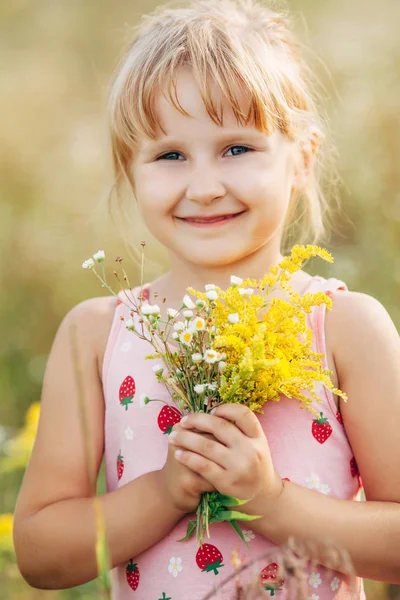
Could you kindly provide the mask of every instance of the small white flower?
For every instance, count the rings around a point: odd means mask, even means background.
[[[255,538],[255,535],[253,531],[251,530],[242,530],[242,532],[244,536],[246,542],[250,542],[251,540]]]
[[[133,438],[134,433],[132,429],[129,427],[128,426],[125,430],[125,436],[127,440],[132,440]]]
[[[192,354],[192,359],[194,363],[199,363],[203,361],[203,357],[201,353],[196,353]]]
[[[161,364],[159,363],[152,366],[152,368],[153,372],[157,374],[163,372],[164,366]]]
[[[249,296],[253,294],[254,290],[253,288],[240,288],[239,290],[239,294],[242,295],[249,295]]]
[[[220,371],[223,371],[226,367],[226,362],[222,361],[220,361],[218,367]]]
[[[233,313],[228,315],[228,320],[231,324],[235,324],[239,322],[239,314],[237,313]]]
[[[193,333],[191,331],[187,330],[181,333],[179,337],[180,340],[182,344],[189,345],[191,342],[193,337]]]
[[[168,567],[169,572],[175,577],[177,576],[179,572],[181,572],[183,568],[182,565],[182,559],[179,557],[171,557],[170,560]]]
[[[135,321],[131,318],[126,321],[125,320],[125,325],[128,330],[133,331],[135,330],[134,322]]]
[[[94,254],[93,257],[94,260],[100,263],[104,262],[105,256],[105,252],[101,250],[100,250]]]
[[[210,290],[206,292],[206,296],[209,300],[214,301],[218,299],[218,295],[216,291],[214,290]]]
[[[312,573],[309,578],[309,583],[313,588],[317,588],[322,582],[321,578],[319,573]]]
[[[201,394],[204,393],[206,385],[204,384],[198,384],[194,386],[194,390],[197,394]]]
[[[153,315],[159,315],[160,313],[160,309],[158,305],[143,304],[141,308],[141,313],[146,316]]]
[[[207,383],[207,388],[212,391],[216,391],[218,386],[217,387],[217,383],[209,383],[208,385]]]
[[[132,343],[130,342],[126,342],[120,346],[120,351],[125,353],[129,351],[132,347]]]
[[[234,276],[232,275],[230,279],[230,281],[231,285],[235,286],[241,284],[243,281],[243,279],[239,277]]]
[[[185,295],[183,299],[183,304],[186,308],[191,310],[195,308],[195,305],[189,295]]]
[[[204,355],[204,359],[206,363],[212,364],[216,362],[220,359],[220,357],[219,353],[212,349],[209,349],[205,351]]]
[[[204,319],[200,317],[196,317],[193,321],[191,325],[195,331],[203,331],[205,328],[205,321]]]
[[[82,268],[87,269],[93,268],[95,263],[94,264],[94,260],[91,258],[90,258],[86,260],[82,263]]]
[[[329,494],[331,490],[328,484],[323,484],[321,483],[319,487],[319,490],[322,494],[329,495]]]
[[[172,334],[172,338],[176,340],[177,338],[178,340],[179,336],[178,332],[174,331]]]
[[[195,305],[199,310],[203,309],[206,303],[201,299],[197,299]]]
[[[170,308],[168,308],[167,311],[167,315],[172,318],[174,318],[178,315],[178,311],[174,309]]]
[[[193,316],[193,311],[191,310],[187,310],[183,311],[183,316],[187,319],[191,319]]]
[[[214,284],[206,284],[205,287],[206,292],[209,291],[214,290],[216,289],[216,285]]]
[[[308,488],[311,489],[317,489],[317,491],[320,487],[320,480],[318,475],[314,473],[311,473],[311,475],[305,479]]]
[[[149,400],[148,396],[144,393],[143,392],[140,396],[140,406],[141,408],[145,407]]]
[[[184,322],[181,321],[177,321],[173,326],[174,330],[180,332],[178,331],[183,331],[185,329],[185,325]]]
[[[339,578],[335,576],[332,580],[330,585],[332,590],[334,591],[338,589],[340,585],[340,580]]]
[[[308,600],[319,600],[319,595],[318,595],[314,593],[312,595],[308,597]]]

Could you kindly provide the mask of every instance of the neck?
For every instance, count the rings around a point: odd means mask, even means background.
[[[224,289],[229,287],[231,274],[245,279],[250,277],[256,279],[263,277],[271,266],[276,264],[282,259],[279,244],[273,246],[265,245],[256,252],[234,263],[215,266],[200,265],[193,265],[174,255],[170,257],[170,270],[159,278],[155,280],[151,286],[152,301],[156,291],[160,297],[166,297],[170,308],[175,304],[179,304],[186,292],[187,286],[202,291],[205,285],[211,283]]]

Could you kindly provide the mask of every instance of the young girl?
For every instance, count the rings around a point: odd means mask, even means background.
[[[143,360],[151,347],[127,330],[122,319],[130,318],[125,304],[111,296],[91,299],[75,307],[63,320],[51,350],[45,377],[38,435],[16,507],[14,536],[19,565],[24,578],[34,587],[51,589],[75,586],[96,578],[94,493],[87,471],[70,337],[71,326],[77,326],[86,408],[90,417],[90,442],[97,470],[105,454],[107,491],[101,500],[113,569],[114,600],[200,600],[234,570],[231,559],[234,548],[248,561],[286,542],[290,536],[318,541],[327,539],[348,552],[355,569],[354,577],[328,571],[323,564],[307,573],[308,599],[364,598],[362,577],[400,584],[400,449],[398,427],[400,420],[400,341],[386,310],[374,298],[348,291],[343,282],[298,272],[291,282],[299,293],[323,291],[332,296],[334,310],[326,315],[323,305],[309,315],[316,350],[324,353],[335,383],[349,395],[347,404],[320,388],[319,421],[288,397],[265,405],[264,414],[257,417],[242,405],[221,405],[214,414],[191,415],[178,424],[175,411],[155,402],[142,407],[143,394],[172,402],[152,371],[152,362]],[[250,0],[198,0],[185,9],[165,9],[144,21],[114,80],[110,100],[110,127],[117,187],[128,181],[148,230],[166,247],[172,268],[145,288],[145,302],[167,297],[166,307],[178,308],[188,285],[199,289],[209,282],[227,288],[231,275],[259,278],[280,259],[284,236],[296,219],[309,242],[322,232],[323,206],[314,165],[322,132],[309,88],[309,74],[299,55],[284,17]],[[246,528],[248,551],[227,523],[212,525],[212,537],[200,550],[195,539],[180,544],[202,492],[215,490],[251,501],[240,509],[262,517]],[[262,566],[266,585],[274,571],[273,561]],[[361,477],[367,501],[358,503]],[[264,592],[286,597],[285,582],[279,591]],[[235,598],[233,587],[221,597]]]

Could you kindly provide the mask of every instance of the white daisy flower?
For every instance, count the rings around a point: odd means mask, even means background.
[[[240,288],[239,290],[239,294],[242,295],[249,295],[249,296],[253,294],[254,290],[253,288]]]
[[[255,535],[253,531],[251,530],[242,530],[242,532],[244,536],[246,542],[250,542],[251,540],[255,538]]]
[[[140,407],[142,408],[147,404],[149,400],[148,396],[144,393],[143,392],[140,396]]]
[[[319,573],[312,573],[309,578],[309,583],[313,588],[317,588],[320,584],[321,586],[322,581]]]
[[[204,384],[198,384],[194,386],[194,391],[199,394],[204,393],[204,392],[206,385]]]
[[[135,321],[131,318],[126,321],[125,320],[125,325],[128,330],[133,331],[135,330],[134,322]]]
[[[206,296],[209,300],[214,301],[218,299],[218,295],[216,291],[212,289],[206,292]]]
[[[194,353],[193,355],[192,353],[192,359],[194,363],[199,363],[203,361],[203,357],[202,354],[198,353]]]
[[[332,580],[330,585],[332,590],[334,591],[338,589],[340,585],[340,580],[339,578],[335,576]]]
[[[192,318],[194,313],[193,312],[192,310],[185,310],[184,312],[183,310],[183,315],[186,319],[190,319]]]
[[[314,593],[312,595],[308,597],[308,600],[319,600],[319,595],[318,595]]]
[[[216,289],[216,285],[214,284],[206,284],[205,287],[206,292],[211,291]]]
[[[183,299],[183,304],[187,309],[191,310],[195,308],[195,305],[189,295],[185,295]]]
[[[179,339],[183,344],[188,345],[191,343],[193,337],[193,333],[191,331],[187,330],[185,331],[184,331],[180,334]]]
[[[311,475],[305,479],[306,484],[307,482],[307,487],[310,489],[317,489],[317,491],[320,487],[320,480],[318,475],[314,473],[311,473]]]
[[[240,284],[243,283],[243,279],[239,277],[233,276],[233,274],[230,278],[230,281],[231,285],[235,286]]]
[[[235,324],[239,322],[239,314],[237,313],[233,313],[228,315],[228,320],[231,324]]]
[[[321,483],[319,487],[319,490],[322,494],[329,495],[331,489],[328,484],[323,484]]]
[[[93,257],[94,260],[100,263],[104,262],[105,256],[105,252],[102,250],[100,250],[94,254]]]
[[[178,331],[183,331],[185,329],[185,325],[184,322],[181,321],[177,321],[173,326],[174,330],[180,332]]]
[[[178,315],[178,311],[174,309],[170,308],[167,309],[167,314],[170,318],[174,318]]]
[[[142,304],[141,311],[142,315],[148,316],[151,315],[159,315],[160,313],[160,309],[158,305]]]
[[[171,557],[170,560],[168,567],[169,572],[175,577],[177,576],[179,572],[181,572],[183,568],[182,565],[182,559],[179,557]]]
[[[152,368],[153,372],[157,374],[163,372],[164,366],[161,364],[159,363],[152,366]]]
[[[132,440],[133,438],[134,433],[132,429],[129,427],[128,426],[125,430],[125,436],[127,440]]]
[[[223,371],[226,367],[226,362],[224,361],[220,361],[218,367],[220,371]]]
[[[206,328],[205,327],[206,324],[204,319],[200,317],[196,317],[191,324],[194,330],[197,331],[202,331]]]
[[[197,299],[195,303],[195,306],[200,310],[204,308],[206,304],[202,299]]]
[[[82,268],[87,269],[93,268],[95,264],[93,259],[91,258],[90,258],[86,260],[82,263]]]
[[[220,359],[220,357],[219,353],[212,349],[209,349],[205,351],[204,355],[204,359],[206,363],[212,364],[216,362]]]

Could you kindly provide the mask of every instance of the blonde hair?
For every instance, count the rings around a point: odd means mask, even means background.
[[[210,118],[219,125],[223,125],[222,111],[213,98],[212,88],[216,83],[231,106],[239,124],[251,123],[260,130],[269,133],[277,129],[291,141],[310,140],[311,132],[316,129],[322,138],[323,128],[314,97],[314,77],[299,52],[299,45],[295,42],[287,15],[269,9],[252,0],[193,0],[186,8],[161,7],[152,14],[144,17],[136,29],[134,38],[113,78],[110,93],[108,109],[114,182],[109,204],[110,212],[125,210],[121,190],[126,183],[134,194],[134,183],[131,178],[129,167],[139,131],[154,139],[159,125],[155,108],[156,95],[161,90],[178,110],[186,115],[177,97],[175,84],[178,70],[186,65],[191,68]],[[325,231],[324,221],[329,209],[320,183],[322,154],[319,150],[316,165],[310,173],[303,188],[293,192],[287,218],[285,235],[292,234],[294,224],[301,235],[295,241],[317,242]],[[239,100],[244,94],[249,106],[248,114],[243,114]],[[117,200],[115,208],[112,198],[115,191]]]

